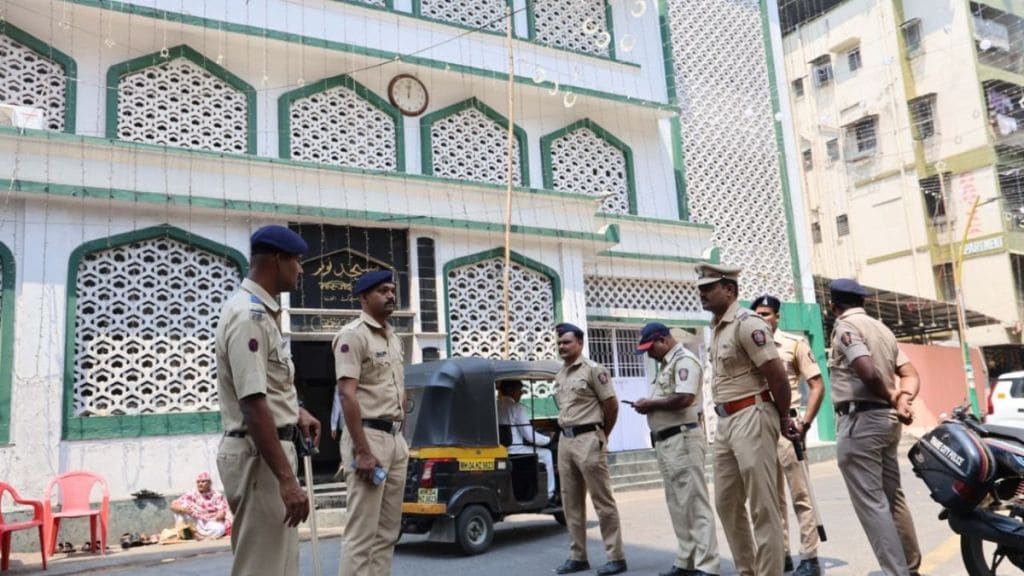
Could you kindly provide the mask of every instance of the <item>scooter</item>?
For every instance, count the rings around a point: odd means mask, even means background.
[[[1024,429],[981,423],[971,412],[968,403],[954,408],[953,413],[913,445],[908,455],[915,474],[925,482],[933,499],[944,507],[938,519],[948,521],[952,530],[960,535],[962,560],[969,576],[995,576],[999,574],[1019,574],[1024,568]]]

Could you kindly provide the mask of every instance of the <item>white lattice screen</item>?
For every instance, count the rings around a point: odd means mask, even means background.
[[[782,150],[775,137],[774,118],[759,0],[674,0],[668,3],[677,91],[681,109],[682,138],[687,178],[687,192],[692,221],[714,225],[713,243],[722,249],[722,262],[743,266],[740,282],[740,297],[749,299],[763,293],[773,293],[789,301],[795,297],[780,167]]]
[[[422,15],[429,18],[481,29],[499,32],[507,31],[506,16],[507,0],[420,0],[420,10]]]
[[[501,358],[503,351],[503,328],[504,308],[502,292],[503,259],[494,258],[455,268],[448,272],[448,306],[451,353],[453,357],[477,356],[488,358]],[[540,360],[556,358],[557,340],[554,329],[556,323],[554,294],[552,280],[545,275],[513,262],[510,271],[510,307],[511,311],[510,358],[520,360]]]
[[[32,107],[42,109],[45,116],[45,125],[47,129],[59,131],[64,130],[66,99],[66,72],[63,65],[47,58],[0,32],[0,103]]]
[[[699,312],[703,310],[696,285],[692,283],[677,281],[595,276],[585,276],[585,304],[589,308],[623,309],[653,311]]]
[[[339,86],[298,99],[290,103],[290,150],[292,159],[321,163],[393,171],[397,169],[398,148],[395,119],[375,106],[348,87]]]
[[[75,292],[75,338],[73,415],[77,417],[213,411],[218,409],[215,369],[214,330],[221,306],[240,283],[239,268],[228,259],[167,237],[139,241],[87,254],[79,264]]]
[[[469,108],[435,121],[431,128],[431,151],[433,175],[455,179],[502,184],[506,183],[507,160],[506,155],[507,127],[500,124],[476,108]],[[513,141],[512,161],[513,165],[513,181],[515,185],[522,185],[518,139]]]
[[[554,1],[531,2],[531,7],[535,38],[542,43],[581,52],[606,56],[610,54],[609,47],[612,39],[609,30],[606,12],[606,0],[564,0]]]
[[[599,209],[604,212],[623,214],[629,214],[629,193],[627,165],[628,158],[621,150],[606,141],[593,131],[584,126],[553,140],[551,144],[551,170],[554,189],[567,192],[585,193],[594,196],[608,195]]]
[[[124,76],[118,82],[117,137],[123,140],[187,148],[238,153],[246,153],[248,141],[248,106],[246,94],[184,57],[178,57]]]

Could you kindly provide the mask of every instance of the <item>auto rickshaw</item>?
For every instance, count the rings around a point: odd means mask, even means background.
[[[497,383],[503,380],[551,381],[562,365],[555,361],[507,361],[476,358],[456,358],[408,366],[404,372],[408,407],[404,433],[411,449],[402,509],[402,533],[429,534],[430,541],[456,543],[468,555],[483,553],[490,545],[494,535],[494,524],[513,514],[550,514],[564,527],[565,519],[561,507],[551,507],[548,502],[546,469],[536,454],[510,454],[500,440],[495,391]],[[534,422],[542,428],[553,429],[553,422]]]

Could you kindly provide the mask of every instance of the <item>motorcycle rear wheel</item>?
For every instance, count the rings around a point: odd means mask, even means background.
[[[971,535],[961,535],[961,554],[963,562],[969,576],[996,576],[1010,574],[1020,574],[1019,570],[1024,570],[1024,550],[1009,550],[994,543],[983,540],[979,537]],[[1011,570],[1014,566],[1018,570]]]

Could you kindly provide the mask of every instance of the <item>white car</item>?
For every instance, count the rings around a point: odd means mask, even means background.
[[[989,414],[985,421],[990,424],[1005,425],[1024,427],[1024,370],[1002,374],[998,379],[996,384],[989,395],[988,406]]]

